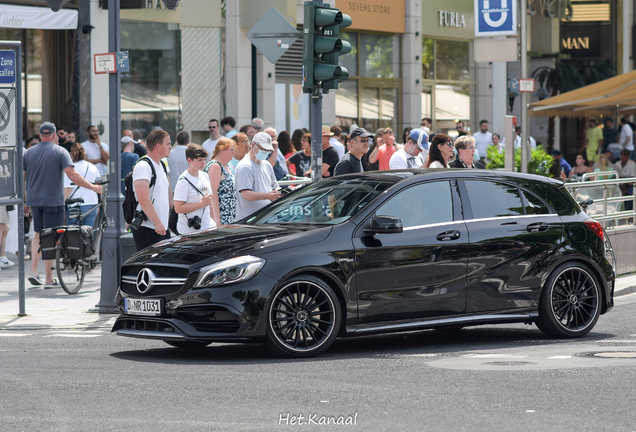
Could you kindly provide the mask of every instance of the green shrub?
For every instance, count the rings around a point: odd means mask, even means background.
[[[552,177],[549,172],[553,162],[553,157],[545,152],[542,147],[537,147],[537,149],[531,151],[531,159],[528,164],[528,173]],[[488,170],[489,169],[505,168],[505,151],[498,152],[495,146],[489,146],[487,150],[487,158],[489,161],[487,165]],[[516,172],[520,172],[521,160],[521,153],[519,148],[515,153],[515,159],[514,164]]]

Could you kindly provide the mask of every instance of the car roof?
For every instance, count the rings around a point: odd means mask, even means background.
[[[428,178],[433,179],[454,179],[458,178],[467,179],[483,179],[505,181],[519,184],[540,182],[557,186],[563,185],[563,182],[551,178],[533,174],[519,173],[500,170],[472,169],[467,169],[456,168],[452,169],[411,169],[380,171],[369,171],[361,173],[348,174],[328,179],[334,179],[350,180],[357,179],[362,180],[391,182],[395,184],[404,182],[406,184],[423,180]]]

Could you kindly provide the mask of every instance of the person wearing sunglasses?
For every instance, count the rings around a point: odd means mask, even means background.
[[[235,188],[238,193],[237,195],[236,218],[237,221],[255,212],[281,196],[278,190],[279,186],[276,180],[275,174],[271,164],[267,160],[271,155],[274,149],[270,135],[265,132],[259,132],[253,137],[251,150],[238,164],[236,168],[235,179]]]
[[[455,143],[455,148],[458,153],[458,157],[448,165],[452,168],[461,168],[476,169],[477,167],[474,161],[474,158],[476,146],[476,139],[472,136],[467,135],[458,137]]]
[[[219,121],[215,119],[211,119],[209,123],[209,130],[210,138],[203,142],[202,146],[206,150],[208,154],[208,159],[206,160],[206,164],[210,160],[215,149],[217,143],[222,136]]]
[[[362,158],[367,152],[369,148],[369,138],[374,136],[363,128],[357,128],[351,133],[350,144],[350,151],[343,156],[337,164],[334,171],[335,176],[351,173],[363,172],[363,168],[361,160]]]
[[[413,129],[410,133],[408,139],[403,148],[396,151],[392,156],[389,162],[389,169],[404,169],[421,168],[424,163],[428,146],[428,134],[422,129]]]
[[[448,162],[454,155],[454,148],[452,140],[449,136],[442,134],[436,134],[429,146],[429,155],[424,165],[425,168],[449,168]]]

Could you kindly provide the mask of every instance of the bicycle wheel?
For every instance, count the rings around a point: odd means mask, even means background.
[[[85,275],[85,265],[81,262],[77,260],[71,260],[66,256],[66,252],[62,247],[58,247],[56,251],[56,269],[60,284],[67,293],[71,295],[77,293],[82,287]]]

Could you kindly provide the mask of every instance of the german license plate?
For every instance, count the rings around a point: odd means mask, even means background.
[[[144,299],[124,298],[124,308],[126,313],[132,315],[155,316],[161,316],[161,299]]]

